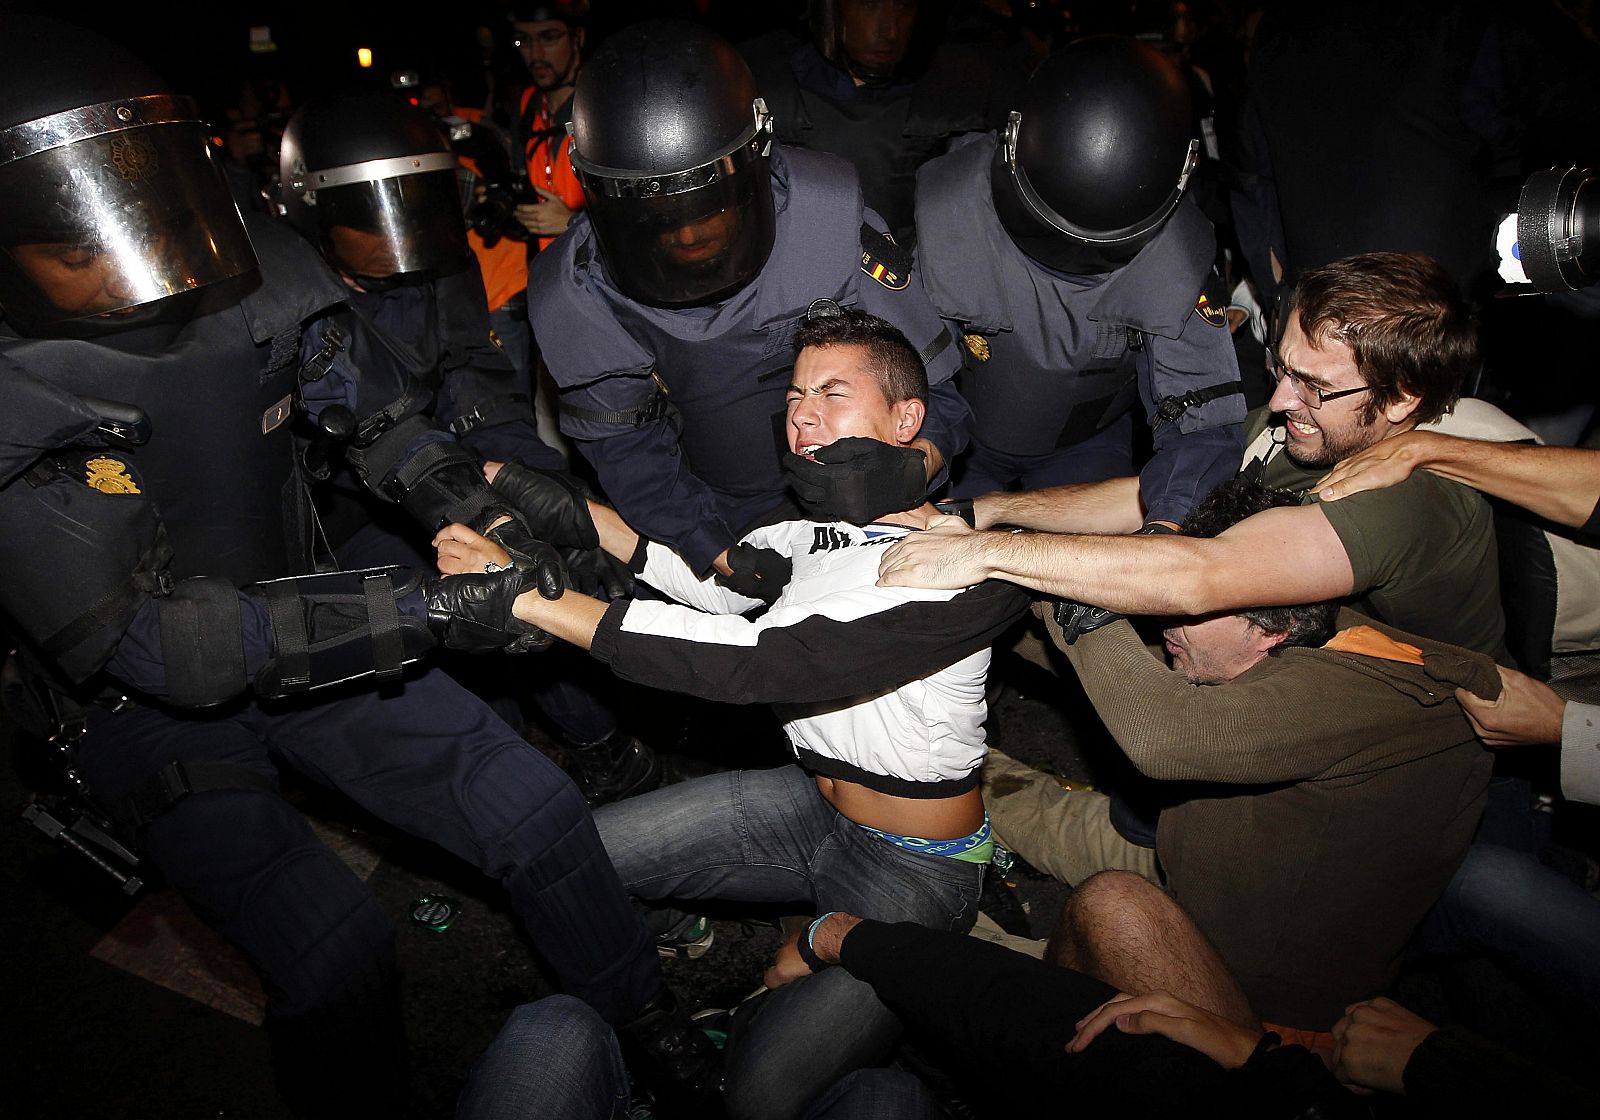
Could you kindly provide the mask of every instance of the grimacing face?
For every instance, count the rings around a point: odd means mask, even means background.
[[[1411,425],[1407,421],[1416,404],[1411,397],[1381,410],[1371,422],[1362,419],[1369,397],[1363,392],[1325,402],[1318,408],[1310,408],[1295,391],[1295,380],[1328,392],[1365,387],[1367,383],[1356,363],[1354,353],[1345,342],[1328,337],[1318,346],[1302,331],[1298,314],[1291,314],[1277,349],[1280,364],[1293,375],[1280,378],[1269,401],[1269,410],[1283,415],[1287,434],[1286,452],[1295,463],[1310,468],[1330,468],[1346,458]]]
[[[798,355],[787,397],[787,436],[790,451],[808,457],[816,449],[847,437],[868,437],[897,446],[907,445],[917,436],[926,410],[921,400],[887,401],[877,378],[862,367],[866,349],[850,343],[806,348]]]

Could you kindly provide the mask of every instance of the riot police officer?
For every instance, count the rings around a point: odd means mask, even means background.
[[[918,265],[939,312],[963,336],[970,356],[961,384],[975,416],[974,444],[956,471],[952,492],[963,499],[1019,483],[1031,488],[1131,475],[1134,467],[1132,409],[1140,403],[1151,427],[1153,454],[1139,476],[1148,525],[1177,526],[1197,499],[1238,469],[1244,403],[1220,285],[1212,273],[1214,231],[1185,192],[1198,153],[1184,79],[1159,51],[1126,38],[1099,35],[1071,45],[1037,69],[1002,134],[974,138],[923,168],[917,179]]]
[[[658,1049],[679,1046],[652,947],[622,893],[575,786],[448,677],[406,668],[438,641],[460,649],[524,648],[540,636],[502,631],[486,622],[502,598],[530,585],[558,595],[559,560],[438,453],[400,456],[405,503],[430,517],[467,513],[509,541],[520,562],[506,572],[443,582],[400,569],[318,574],[313,566],[304,448],[292,435],[303,412],[326,420],[327,409],[299,393],[301,379],[333,379],[347,402],[367,400],[360,365],[301,364],[302,324],[339,308],[349,290],[291,230],[253,217],[240,224],[193,107],[117,46],[49,19],[11,17],[0,28],[0,390],[7,402],[0,454],[0,606],[21,653],[32,713],[75,740],[76,766],[99,802],[138,836],[147,860],[261,972],[279,1081],[298,1112],[345,1116],[402,1110],[405,1101],[391,924],[374,897],[277,791],[277,766],[289,766],[505,881],[515,909],[563,984]],[[377,258],[359,238],[349,243],[363,275]]]
[[[863,521],[918,500],[966,441],[967,409],[951,381],[958,353],[895,244],[883,236],[882,220],[865,208],[850,166],[822,153],[785,149],[773,141],[773,124],[744,61],[726,41],[694,24],[660,21],[632,26],[606,40],[584,67],[574,98],[572,159],[589,203],[563,239],[535,259],[530,277],[530,317],[561,396],[562,428],[594,466],[609,498],[641,534],[675,548],[698,572],[712,571],[770,602],[783,578],[768,556],[730,548],[741,531],[785,498],[781,426],[796,322],[813,300],[825,296],[895,322],[924,355],[933,387],[928,417],[914,451],[835,445],[817,458],[789,463],[815,511]],[[896,455],[895,469],[865,471],[835,455]]]
[[[940,43],[948,8],[938,0],[817,0],[807,6],[811,40],[800,42],[788,31],[777,31],[742,45],[782,143],[840,155],[857,170],[867,204],[884,218],[897,242],[908,250],[915,242],[914,189],[917,168],[946,151],[954,136],[997,128],[1013,101],[1021,80],[1003,65],[1001,53],[988,43]]]
[[[285,214],[346,280],[347,306],[318,320],[306,333],[303,356],[334,371],[360,366],[360,400],[344,400],[350,378],[320,378],[306,384],[307,399],[352,408],[358,432],[343,447],[354,474],[338,471],[317,494],[322,523],[345,566],[422,562],[428,539],[446,521],[483,520],[475,502],[503,510],[508,503],[482,479],[485,461],[512,462],[542,471],[563,472],[566,463],[538,435],[528,379],[492,337],[481,270],[472,267],[456,188],[455,156],[446,138],[425,112],[399,99],[375,94],[321,98],[306,104],[289,121],[282,148],[278,200]],[[512,696],[527,690],[561,728],[578,778],[591,806],[655,787],[662,771],[653,751],[619,728],[613,716],[551,665],[534,681],[520,667],[472,665],[474,684],[501,692],[509,719],[517,719]],[[596,554],[568,553],[569,572],[582,591],[598,593],[615,581]],[[421,524],[407,527],[375,510],[368,494],[399,503]],[[443,486],[467,504],[446,509],[415,494]]]

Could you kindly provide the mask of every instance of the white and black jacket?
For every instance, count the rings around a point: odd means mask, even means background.
[[[633,564],[640,578],[680,603],[620,599],[606,610],[591,650],[619,676],[654,687],[732,703],[772,703],[800,760],[810,770],[900,796],[945,798],[975,787],[984,752],[985,682],[992,641],[1027,607],[1028,593],[1010,583],[990,582],[956,592],[876,585],[881,548],[916,530],[892,524],[856,525],[795,520],[760,527],[741,541],[791,557],[792,578],[773,606],[756,620],[742,617],[760,603],[697,577],[675,553],[653,542],[640,549]]]

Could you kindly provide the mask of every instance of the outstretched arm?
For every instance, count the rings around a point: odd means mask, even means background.
[[[1175,536],[1098,536],[1033,533],[976,532],[954,517],[933,518],[928,530],[899,541],[887,550],[880,564],[880,585],[955,588],[997,578],[1052,595],[1127,613],[1193,615],[1251,607],[1301,604],[1348,596],[1355,588],[1350,560],[1333,526],[1316,506],[1271,509],[1244,520],[1217,537],[1204,539]]]
[[[974,524],[980,530],[1006,526],[1061,533],[1133,533],[1143,525],[1143,511],[1139,494],[1140,481],[1137,475],[1091,483],[1069,484],[1030,491],[1000,492],[979,496],[973,500]]]
[[[1342,462],[1317,484],[1319,496],[1326,502],[1401,482],[1415,470],[1422,468],[1521,506],[1541,516],[1571,527],[1582,527],[1592,519],[1600,499],[1600,450],[1472,440],[1435,433],[1414,431],[1388,438]]]

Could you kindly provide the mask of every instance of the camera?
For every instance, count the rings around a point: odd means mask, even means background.
[[[1503,216],[1497,229],[1496,245],[1500,258],[1499,274],[1509,284],[1529,284],[1540,293],[1553,294],[1583,288],[1600,280],[1600,177],[1593,168],[1580,168],[1574,165],[1564,169],[1558,167],[1534,173],[1523,184],[1516,213]]]
[[[493,247],[503,237],[521,241],[528,240],[528,231],[515,219],[514,210],[519,205],[537,203],[540,199],[525,175],[513,174],[504,179],[484,179],[477,185],[483,188],[482,198],[474,197],[467,207],[465,214],[468,228],[478,233],[486,247]]]
[[[512,155],[513,143],[504,131],[487,120],[473,121],[455,113],[449,106],[448,82],[439,75],[425,76],[415,70],[400,70],[390,74],[391,89],[411,103],[431,113],[461,163],[462,204],[467,228],[478,233],[487,248],[496,245],[503,237],[526,242],[529,236],[513,214],[518,205],[537,203],[541,199],[527,179],[526,171]]]

